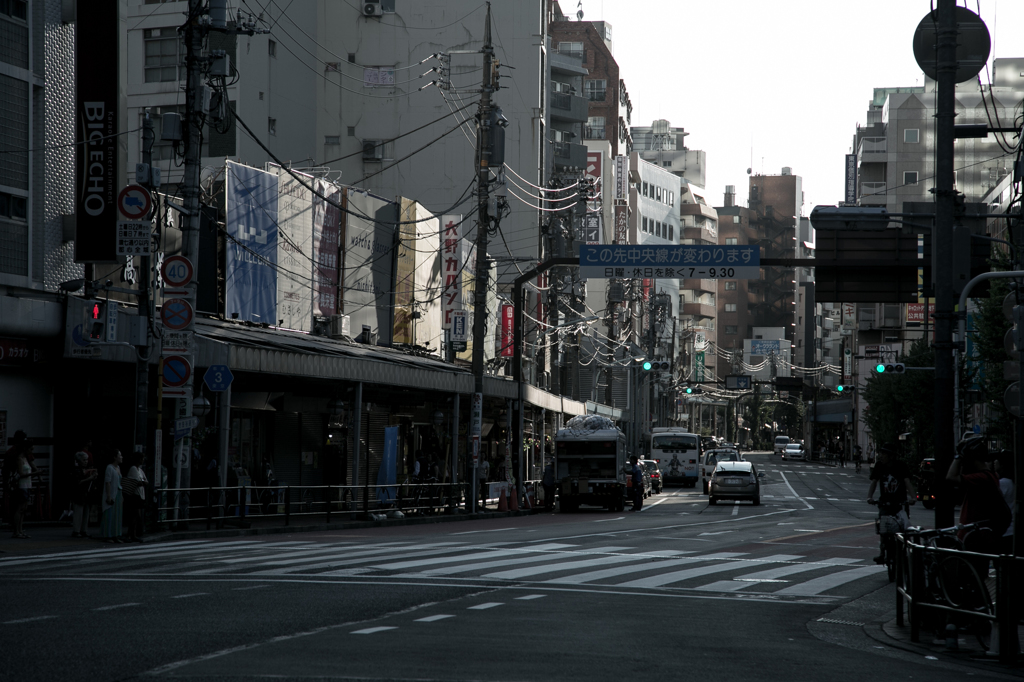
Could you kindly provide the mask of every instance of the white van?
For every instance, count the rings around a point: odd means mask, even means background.
[[[780,455],[784,454],[787,446],[790,442],[790,438],[787,436],[780,436],[775,437],[774,446],[774,453]]]

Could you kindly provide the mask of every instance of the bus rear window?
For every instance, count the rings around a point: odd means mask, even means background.
[[[652,446],[653,448],[665,451],[680,450],[678,451],[695,450],[697,447],[695,437],[676,436],[668,435],[666,436],[654,436]]]

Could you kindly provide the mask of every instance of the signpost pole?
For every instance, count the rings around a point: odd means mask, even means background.
[[[151,345],[150,332],[152,316],[152,301],[150,295],[150,286],[153,276],[149,253],[152,249],[151,245],[141,257],[139,282],[138,313],[143,320],[143,336],[145,353],[136,352],[136,415],[134,452],[145,455],[148,442],[149,361],[151,354]],[[146,181],[145,186],[148,190],[153,190],[152,175],[152,149],[155,139],[153,122],[147,109],[143,123],[142,140],[142,164],[145,168]],[[143,218],[151,221],[153,212]],[[152,240],[151,227],[147,236]]]

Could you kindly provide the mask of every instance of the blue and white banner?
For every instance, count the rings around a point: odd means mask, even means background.
[[[580,245],[580,276],[584,278],[635,278],[676,279],[689,278],[712,279],[760,279],[760,250],[757,246],[681,245]]]
[[[278,179],[277,175],[227,161],[226,166],[226,228],[228,235],[226,242],[225,317],[258,323],[277,324],[278,192]]]

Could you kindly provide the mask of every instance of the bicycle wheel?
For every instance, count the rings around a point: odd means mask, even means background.
[[[889,582],[894,582],[896,577],[896,544],[894,536],[886,535],[885,542],[884,558]]]
[[[947,557],[940,561],[937,571],[943,595],[948,604],[955,608],[993,616],[994,610],[989,592],[974,565],[964,557]],[[991,621],[971,618],[967,625],[984,650],[989,650],[991,634]]]

